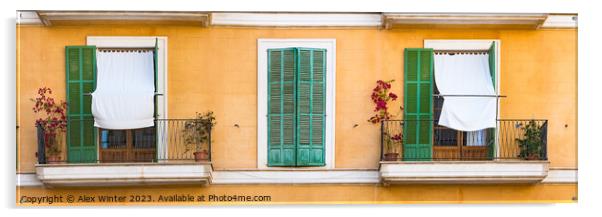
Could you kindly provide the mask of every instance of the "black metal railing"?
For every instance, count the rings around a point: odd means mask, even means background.
[[[62,139],[49,138],[42,125],[36,125],[38,140],[38,149],[37,156],[39,164],[70,163],[128,163],[141,162],[164,163],[207,162],[211,161],[211,126],[198,128],[197,119],[157,119],[154,126],[140,129],[118,130],[109,130],[92,127],[93,119],[86,119],[71,119],[67,122],[73,127],[80,126],[90,126],[88,130],[84,127],[80,130],[74,130],[70,133],[64,132],[53,137],[62,137]],[[49,152],[50,148],[58,149],[61,153]]]
[[[497,127],[478,131],[468,132],[457,131],[437,124],[438,120],[390,120],[381,122],[381,161],[426,161],[433,160],[437,161],[456,160],[478,161],[495,160],[547,160],[547,120],[528,120],[505,119],[497,121]]]

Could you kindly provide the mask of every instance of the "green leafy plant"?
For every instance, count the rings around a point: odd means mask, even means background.
[[[516,140],[519,146],[520,152],[518,157],[526,159],[540,159],[540,154],[543,146],[542,131],[541,126],[538,125],[534,120],[530,120],[527,124],[523,126],[518,125],[524,132],[523,138],[517,138]]]
[[[202,149],[203,144],[209,143],[211,138],[210,136],[211,130],[217,123],[215,121],[216,119],[212,110],[204,113],[196,113],[196,117],[193,119],[185,121],[183,130],[185,145],[185,152],[193,150],[196,152],[208,151]]]

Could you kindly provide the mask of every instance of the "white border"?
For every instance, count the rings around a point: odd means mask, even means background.
[[[258,169],[279,169],[286,168],[292,170],[315,169],[331,169],[335,168],[335,137],[334,133],[335,127],[335,103],[336,57],[336,39],[258,39],[257,43],[258,59],[257,79],[258,83],[257,88],[257,147],[258,152],[257,165]],[[326,73],[327,77],[326,89],[326,123],[325,128],[326,132],[325,141],[325,166],[321,167],[267,167],[267,83],[267,49],[276,48],[286,48],[288,47],[302,47],[321,48],[327,50],[327,69]]]
[[[468,39],[466,40],[424,40],[424,48],[431,48],[435,50],[488,50],[490,47],[492,42],[496,42],[496,83],[495,89],[496,95],[500,95],[501,91],[501,78],[500,74],[501,70],[501,40],[497,39],[482,39],[474,40]],[[496,119],[501,119],[500,118],[501,111],[499,102],[500,98],[498,98],[497,111]],[[495,154],[498,158],[500,153],[499,144],[496,143],[496,149]],[[496,141],[499,141],[499,133],[496,133]],[[499,122],[496,121],[496,129],[499,129]]]
[[[168,70],[167,66],[168,48],[167,50],[168,42],[168,38],[164,36],[87,36],[87,45],[93,45],[99,48],[107,47],[116,48],[154,48],[156,42],[158,49],[157,59],[158,61],[157,65],[158,71],[158,88],[157,93],[162,94],[157,97],[158,105],[157,118],[162,119],[168,119],[168,96],[167,89]],[[167,138],[159,139],[158,149],[157,154],[162,153],[166,156],[168,156],[167,142]],[[164,135],[167,135],[167,130],[165,127],[164,131]]]

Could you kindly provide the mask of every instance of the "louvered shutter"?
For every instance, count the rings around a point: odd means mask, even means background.
[[[75,163],[96,162],[97,157],[96,134],[93,117],[91,111],[91,95],[86,94],[94,91],[96,78],[96,48],[93,46],[66,46],[66,96],[68,105],[67,110],[67,160],[71,163]]]
[[[325,70],[326,50],[322,49],[300,48],[298,50],[297,91],[297,143],[297,166],[323,166],[325,163],[324,136],[325,138],[325,87],[326,75]]]
[[[433,50],[420,48],[406,48],[404,52],[404,130],[403,159],[408,161],[431,160],[432,156],[432,144],[433,124],[432,120],[433,116],[432,104],[433,78]]]
[[[285,49],[269,49],[268,52],[268,166],[295,166],[296,162],[295,126],[296,110],[295,100],[296,92],[296,53],[294,48],[289,48]]]

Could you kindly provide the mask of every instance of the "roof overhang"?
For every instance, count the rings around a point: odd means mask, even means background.
[[[165,12],[143,11],[35,11],[42,24],[49,26],[55,23],[82,22],[80,21],[99,22],[97,23],[109,22],[107,23],[124,21],[131,22],[142,22],[152,24],[158,23],[175,24],[187,24],[203,26],[207,26],[209,22],[209,13],[203,12]]]
[[[380,27],[382,24],[382,17],[381,13],[223,13],[212,13],[211,25],[218,26],[251,26],[274,27]]]
[[[269,27],[304,27],[383,28],[387,29],[408,28],[459,28],[482,29],[528,29],[551,28],[577,28],[577,14],[514,13],[322,13],[300,12],[296,13],[284,12],[280,13],[268,12],[170,12],[148,11],[18,11],[17,23],[21,25],[58,25],[75,23],[96,24],[113,24],[138,22],[148,24],[191,25],[205,27],[210,25],[215,26]]]
[[[536,29],[541,27],[547,19],[548,14],[419,14],[397,13],[384,13],[383,24],[386,29],[395,28],[496,28],[529,29]]]

